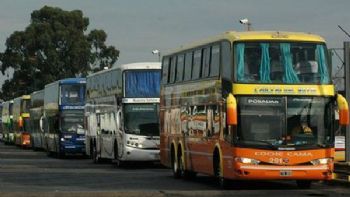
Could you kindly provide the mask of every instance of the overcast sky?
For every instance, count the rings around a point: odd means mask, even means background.
[[[45,0],[0,0],[0,51],[4,51],[6,38],[17,30],[22,31],[30,22],[30,15],[33,10],[38,10],[45,5],[59,7],[65,10],[73,10],[78,9],[83,11],[85,17],[90,19],[89,29],[102,29],[108,34],[107,45],[113,45],[120,50],[120,57],[116,64],[144,61],[157,61],[158,57],[151,53],[153,49],[164,51],[177,47],[187,42],[213,35],[229,30],[243,31],[244,27],[237,21],[242,18],[247,18],[251,21],[253,30],[301,31],[319,34],[327,40],[329,48],[338,48],[343,46],[343,41],[350,40],[336,25],[341,25],[344,29],[350,32],[350,0],[305,0],[301,1],[285,0]]]

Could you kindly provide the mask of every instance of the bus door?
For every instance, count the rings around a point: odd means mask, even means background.
[[[112,120],[111,122],[112,116],[110,113],[106,113],[102,115],[101,116],[101,135],[100,133],[101,139],[101,157],[106,158],[113,158],[113,152],[114,134],[112,133],[116,131],[114,131],[109,128],[111,128]]]

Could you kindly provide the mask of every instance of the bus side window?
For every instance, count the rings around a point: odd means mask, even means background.
[[[174,83],[176,78],[176,56],[172,56],[174,57],[171,57],[169,63],[170,61],[170,65],[169,68],[170,66],[169,79],[169,83]]]
[[[176,82],[180,82],[183,81],[183,76],[184,78],[183,74],[184,68],[184,54],[181,54],[177,56],[176,77]]]
[[[221,43],[221,65],[222,75],[223,79],[225,79],[229,81],[232,81],[232,69],[233,69],[231,65],[232,65],[231,62],[232,57],[231,52],[231,48],[230,43],[225,41]]]
[[[202,62],[202,77],[205,78],[209,76],[210,72],[210,53],[211,55],[210,47],[208,47],[203,49]]]
[[[210,65],[210,76],[212,77],[217,76],[219,75],[220,63],[220,45],[216,45],[212,46],[211,52]]]
[[[191,79],[192,71],[193,54],[193,52],[192,51],[188,52],[187,51],[185,58],[185,68],[184,77],[184,81],[187,81]]]
[[[164,59],[163,57],[162,73],[162,84],[166,84],[168,83],[169,75],[169,59],[170,58],[166,57]]]
[[[193,80],[199,79],[201,76],[202,75],[201,70],[202,51],[203,50],[199,49],[194,52],[193,62],[192,79]]]

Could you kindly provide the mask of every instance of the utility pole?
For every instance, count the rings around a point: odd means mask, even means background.
[[[344,63],[345,61],[344,70],[344,83],[345,83],[344,87],[346,100],[349,102],[350,100],[350,42],[344,42]],[[345,140],[345,160],[346,162],[350,162],[350,125],[347,125],[346,127]]]
[[[350,101],[350,42],[348,41],[346,42],[344,42],[344,83],[345,97],[348,102]],[[347,125],[346,127],[345,140],[345,160],[346,162],[350,162],[350,125]],[[350,39],[350,34],[346,31],[339,25],[338,26]]]

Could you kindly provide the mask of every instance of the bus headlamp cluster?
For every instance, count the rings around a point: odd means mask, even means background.
[[[61,140],[59,141],[63,142],[72,138],[73,137],[69,135],[65,135],[59,139]]]
[[[131,141],[128,140],[127,143],[128,146],[136,148],[143,148],[143,145],[142,144],[137,142]]]
[[[331,158],[323,158],[321,159],[316,159],[311,161],[312,164],[315,165],[325,165],[333,162],[333,159]]]
[[[235,160],[237,162],[245,164],[252,164],[257,165],[261,162],[255,159],[242,157],[236,157]]]

